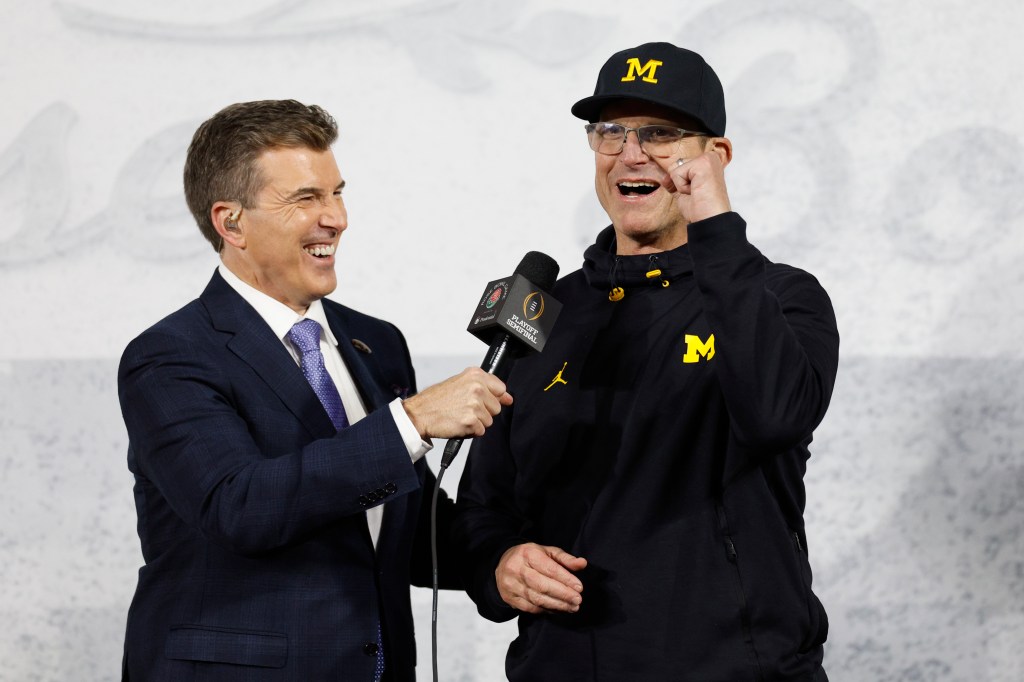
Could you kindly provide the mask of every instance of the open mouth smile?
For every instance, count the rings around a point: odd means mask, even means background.
[[[621,195],[626,196],[647,196],[654,192],[659,188],[658,184],[652,181],[642,180],[637,181],[625,181],[617,183],[617,187]]]
[[[308,246],[303,249],[306,253],[318,258],[327,258],[333,256],[336,250],[336,245],[330,244],[317,244]]]

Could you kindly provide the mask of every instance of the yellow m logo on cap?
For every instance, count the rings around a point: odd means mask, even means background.
[[[686,346],[686,351],[683,357],[683,363],[698,363],[703,356],[706,360],[710,360],[715,356],[714,339],[714,334],[710,335],[707,342],[702,341],[697,335],[684,334],[684,339]]]
[[[643,81],[651,83],[656,83],[658,82],[655,76],[657,67],[663,65],[662,61],[650,59],[642,67],[637,57],[627,59],[628,70],[627,75],[620,80],[623,82],[634,81],[637,75],[641,76]]]

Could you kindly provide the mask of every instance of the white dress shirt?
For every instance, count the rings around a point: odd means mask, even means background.
[[[327,371],[338,389],[350,426],[366,416],[366,410],[351,375],[338,349],[338,342],[331,331],[320,300],[313,301],[304,315],[299,315],[291,308],[244,282],[228,269],[224,264],[220,264],[218,270],[224,280],[252,306],[290,353],[297,365],[301,365],[301,354],[287,339],[287,334],[295,323],[303,319],[312,319],[321,326],[320,347]],[[417,461],[431,449],[432,445],[422,439],[402,406],[400,397],[388,404],[393,418],[413,462]],[[366,515],[371,536],[376,547],[380,532],[384,504],[368,509]]]

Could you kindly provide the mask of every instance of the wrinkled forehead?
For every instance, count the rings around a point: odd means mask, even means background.
[[[642,119],[648,122],[660,124],[669,124],[689,130],[700,131],[703,127],[695,119],[674,109],[653,103],[634,99],[618,99],[610,102],[601,109],[599,120],[605,122],[620,122],[627,119],[631,120]]]

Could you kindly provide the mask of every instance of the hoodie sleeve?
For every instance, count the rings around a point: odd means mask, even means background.
[[[746,238],[746,224],[738,214],[730,212],[689,225],[690,248],[704,311],[715,340],[717,372],[732,421],[732,430],[739,443],[756,450],[776,452],[793,446],[808,438],[826,413],[837,373],[839,339],[834,312],[828,295],[813,276],[795,268],[770,263]]]

